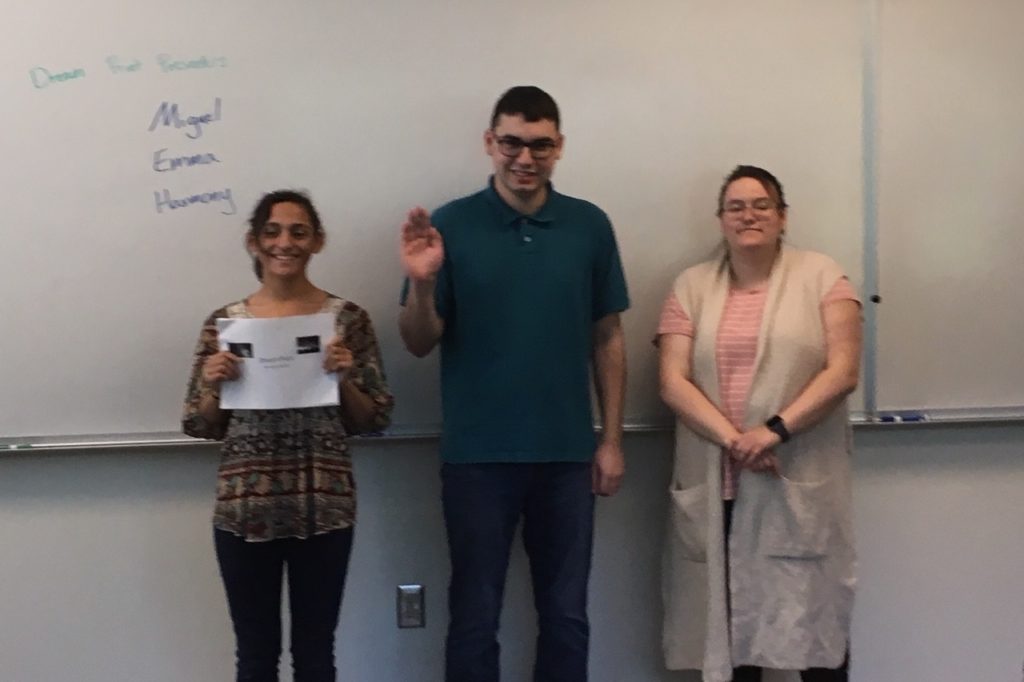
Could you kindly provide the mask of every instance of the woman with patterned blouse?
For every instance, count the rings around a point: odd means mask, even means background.
[[[381,430],[388,425],[393,399],[386,385],[377,341],[367,312],[353,303],[315,287],[307,277],[307,262],[324,246],[325,236],[318,214],[307,195],[291,191],[278,191],[265,195],[253,210],[246,242],[261,286],[253,295],[212,312],[204,324],[195,353],[182,425],[186,435],[223,441],[213,525],[215,546],[237,641],[237,681],[277,681],[281,641],[280,609],[283,566],[287,564],[291,625],[291,649],[295,682],[335,681],[334,639],[353,535],[355,495],[351,461],[345,440],[350,435]],[[324,371],[338,373],[339,406],[273,410],[222,410],[218,404],[221,383],[240,377],[240,358],[218,348],[217,318],[268,318],[329,312],[335,318],[336,335],[325,349]]]

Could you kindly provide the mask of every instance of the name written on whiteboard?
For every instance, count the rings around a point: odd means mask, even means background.
[[[166,172],[175,171],[182,168],[188,168],[199,165],[207,165],[215,163],[221,163],[221,160],[213,153],[208,152],[184,156],[166,156],[167,148],[163,148],[154,152],[152,168],[157,172]]]
[[[165,101],[159,106],[148,129],[151,132],[162,126],[173,127],[178,129],[190,127],[190,131],[186,130],[185,135],[191,139],[197,139],[203,135],[203,126],[221,121],[221,97],[214,99],[213,111],[199,115],[188,115],[183,119],[180,114],[178,104]]]
[[[174,210],[186,208],[201,204],[223,204],[220,212],[224,215],[233,215],[238,211],[233,200],[231,187],[226,189],[175,197],[171,195],[170,190],[164,189],[160,192],[154,192],[154,196],[157,213],[161,213],[165,210]]]

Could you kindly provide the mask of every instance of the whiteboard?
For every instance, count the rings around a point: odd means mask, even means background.
[[[968,4],[952,0],[889,0],[882,5],[879,104],[879,275],[882,302],[878,307],[878,404],[881,409],[981,410],[1024,405],[1024,321],[1020,293],[1024,288],[1024,214],[1021,210],[1021,160],[1024,156],[1024,76],[1024,43],[1019,32],[1024,23],[1024,4],[1018,0],[985,0]]]
[[[397,403],[393,419],[398,430],[436,430],[440,420],[436,358],[417,360],[403,350],[397,332],[397,228],[414,204],[430,208],[483,187],[490,167],[480,140],[495,100],[509,85],[535,83],[552,93],[562,109],[566,149],[554,178],[557,190],[594,201],[609,213],[617,231],[634,308],[624,316],[629,354],[628,423],[657,423],[668,416],[657,397],[656,356],[650,342],[668,286],[680,270],[707,257],[718,241],[715,201],[720,180],[737,163],[763,164],[783,180],[791,206],[789,234],[793,244],[830,253],[860,284],[863,182],[861,161],[862,3],[858,0],[780,0],[770,3],[711,0],[616,2],[572,0],[502,4],[466,0],[437,3],[413,0],[273,2],[258,0],[151,2],[43,0],[7,7],[0,28],[0,113],[7,128],[1,174],[5,191],[7,259],[0,271],[2,336],[0,437],[175,432],[198,328],[208,312],[257,288],[243,245],[246,215],[262,192],[283,187],[309,190],[324,220],[329,241],[312,266],[312,281],[367,308],[375,323]]]

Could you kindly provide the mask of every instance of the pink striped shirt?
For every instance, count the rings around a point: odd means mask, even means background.
[[[716,339],[716,360],[722,413],[737,429],[741,429],[752,384],[757,345],[767,294],[767,285],[754,289],[730,289],[721,319]],[[694,324],[686,314],[674,294],[670,292],[663,307],[657,334],[679,334],[693,338],[695,330]],[[740,467],[723,450],[722,463],[722,499],[735,499]],[[840,300],[860,301],[848,278],[841,277],[822,300],[821,306]]]

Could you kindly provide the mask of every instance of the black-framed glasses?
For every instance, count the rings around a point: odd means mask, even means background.
[[[557,140],[546,137],[528,141],[515,136],[505,135],[496,138],[497,147],[504,156],[512,158],[518,157],[524,148],[528,149],[532,158],[538,160],[549,158],[557,148],[559,144]]]

